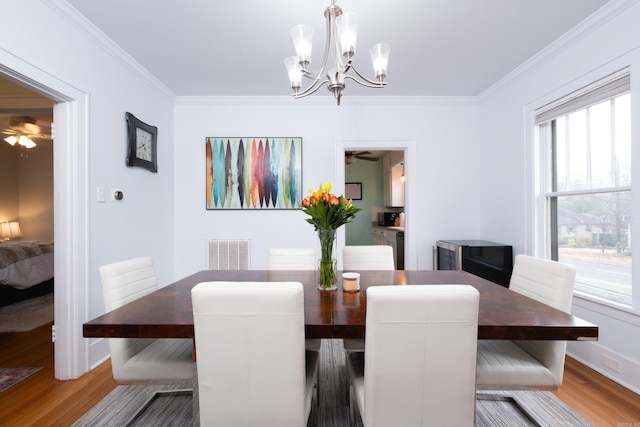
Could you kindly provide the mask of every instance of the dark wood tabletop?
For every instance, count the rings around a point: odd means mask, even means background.
[[[194,336],[191,296],[190,290],[201,281],[296,281],[304,284],[306,337],[311,338],[364,338],[366,314],[366,289],[371,286],[382,285],[451,284],[467,284],[476,288],[480,294],[478,329],[478,339],[579,340],[598,340],[598,326],[558,310],[466,272],[460,271],[361,271],[360,291],[355,293],[342,292],[340,283],[337,291],[321,291],[317,289],[317,275],[315,271],[207,271],[198,272],[84,324],[83,337],[107,337],[186,338]]]

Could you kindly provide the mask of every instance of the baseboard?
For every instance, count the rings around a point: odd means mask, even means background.
[[[605,348],[596,342],[569,342],[567,348],[567,355],[573,358],[623,386],[640,395],[640,363]]]
[[[110,351],[109,347],[108,342],[105,338],[99,338],[92,341],[89,346],[89,366],[92,371],[94,369],[105,361],[110,357]]]

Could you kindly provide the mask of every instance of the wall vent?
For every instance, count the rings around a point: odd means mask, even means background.
[[[207,268],[210,270],[249,270],[250,240],[207,240]]]

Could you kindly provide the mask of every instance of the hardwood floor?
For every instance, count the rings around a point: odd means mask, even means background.
[[[0,426],[69,426],[111,391],[118,384],[112,379],[110,362],[105,363],[96,369],[76,380],[68,381],[59,381],[54,379],[53,346],[51,339],[51,323],[29,332],[21,333],[0,334],[0,367],[17,367],[42,366],[43,369],[8,389],[0,394]]]
[[[58,381],[54,379],[53,353],[53,345],[50,341],[51,324],[26,333],[0,334],[0,367],[44,366],[42,370],[0,394],[0,423],[4,426],[69,426],[111,391],[118,384],[112,379],[110,362],[106,362],[93,371],[76,380],[68,381]],[[634,393],[569,357],[565,366],[564,384],[553,393],[570,406],[586,420],[596,427],[604,426],[623,427],[640,427],[640,396]]]

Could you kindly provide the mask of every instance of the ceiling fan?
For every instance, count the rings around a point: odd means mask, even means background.
[[[379,159],[375,157],[371,157],[366,155],[373,154],[369,151],[345,151],[345,163],[350,164],[354,163],[357,159],[369,161],[378,161]]]
[[[36,146],[36,143],[32,139],[44,139],[51,140],[51,135],[41,133],[41,127],[36,122],[35,118],[27,116],[21,116],[17,117],[9,118],[9,127],[4,129],[2,133],[9,136],[3,139],[9,144],[14,145],[17,143],[26,148],[32,148]]]

